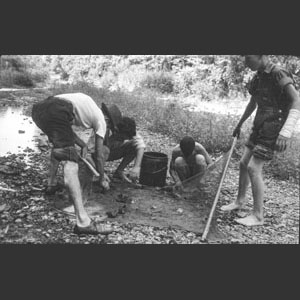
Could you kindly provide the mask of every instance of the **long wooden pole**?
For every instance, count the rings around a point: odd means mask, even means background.
[[[80,156],[81,159],[88,167],[93,173],[95,176],[99,177],[100,175],[97,171],[92,165],[91,163],[90,163],[84,158]]]
[[[227,161],[223,172],[219,186],[217,192],[216,196],[214,200],[213,205],[210,212],[209,217],[204,230],[201,240],[204,241],[205,241],[210,228],[211,223],[214,213],[219,197],[224,180],[226,175],[230,160],[237,141],[237,137],[235,137],[232,144]]]

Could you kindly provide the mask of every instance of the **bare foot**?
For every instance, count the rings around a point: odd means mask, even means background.
[[[64,212],[70,214],[75,214],[75,210],[74,205],[72,205],[63,209]]]
[[[237,219],[235,220],[236,222],[245,226],[259,226],[264,224],[264,221],[262,220],[260,220],[255,216],[251,214],[251,215],[248,216],[244,218]]]
[[[235,203],[237,202],[233,202],[227,205],[222,206],[221,209],[223,211],[229,211],[238,210],[243,208],[243,205],[239,204]]]

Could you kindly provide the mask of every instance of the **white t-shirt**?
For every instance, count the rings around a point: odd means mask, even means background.
[[[68,94],[55,95],[57,97],[63,99],[72,103],[74,109],[75,121],[75,126],[81,126],[88,129],[93,128],[94,132],[99,136],[103,138],[105,137],[106,129],[106,125],[105,118],[101,109],[99,108],[91,97],[85,94],[81,93],[72,93]]]

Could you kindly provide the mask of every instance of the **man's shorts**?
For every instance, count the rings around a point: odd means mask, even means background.
[[[73,108],[72,104],[58,98],[53,97],[49,97],[44,100],[33,105],[32,112],[32,119],[36,124],[48,137],[49,141],[53,144],[55,148],[62,148],[72,146],[74,146],[75,140],[74,134],[71,126],[71,122],[73,118]]]
[[[75,147],[73,146],[69,146],[71,147],[57,148],[53,148],[52,151],[51,155],[57,160],[60,161],[72,161],[78,163],[80,159]]]

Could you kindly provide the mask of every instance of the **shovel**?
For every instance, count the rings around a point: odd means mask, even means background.
[[[222,186],[226,175],[231,157],[237,141],[237,137],[234,137],[234,139],[230,150],[226,164],[224,168],[220,183],[214,200],[209,216],[208,220],[205,227],[201,240],[201,241],[205,241],[210,228],[211,223],[216,206],[218,201]]]

